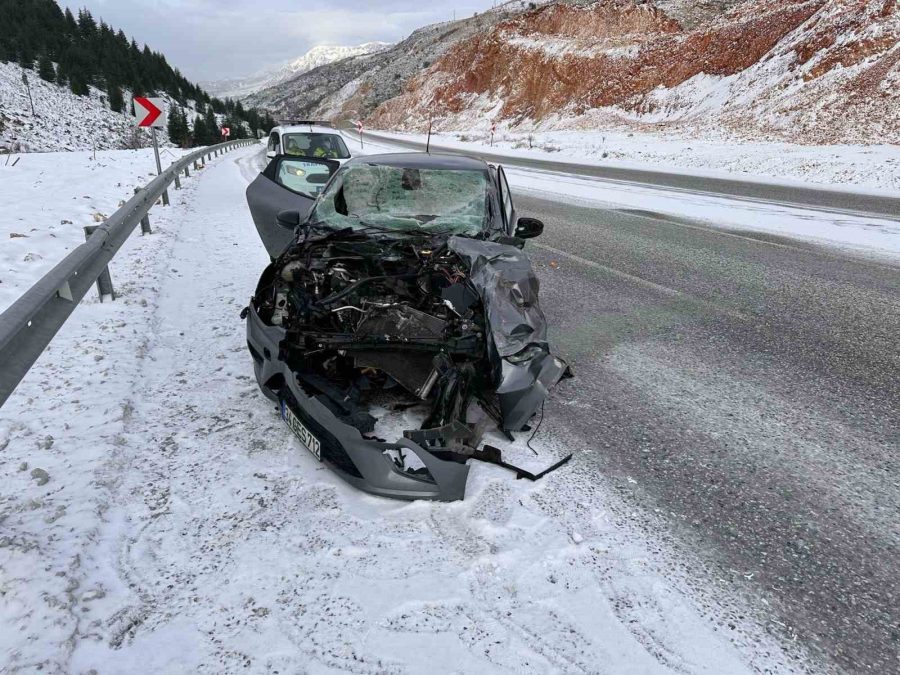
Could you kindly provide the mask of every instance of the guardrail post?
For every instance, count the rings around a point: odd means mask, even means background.
[[[116,297],[111,278],[109,268],[107,265],[97,278],[97,288],[102,303],[107,295],[114,301]],[[97,228],[99,226],[84,226],[85,239],[88,240]]]
[[[190,177],[190,170],[188,166],[185,166],[184,170],[185,176],[186,178]],[[196,167],[196,163],[195,161],[195,165]]]
[[[169,206],[170,202],[167,189],[166,191],[165,189],[162,194],[163,205],[165,206]]]
[[[141,221],[140,220],[141,226],[142,236],[148,234],[152,234],[152,231],[149,220],[149,215],[145,214]],[[133,193],[137,194],[140,190],[139,188],[135,188]]]
[[[181,186],[180,177],[178,173],[176,173],[174,179],[174,184],[176,189],[181,189]]]

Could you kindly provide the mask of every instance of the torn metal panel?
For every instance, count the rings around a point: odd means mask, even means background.
[[[539,282],[525,253],[516,247],[499,243],[454,236],[447,241],[450,249],[461,255],[468,264],[471,282],[477,290],[484,304],[491,333],[498,354],[502,357],[517,354],[533,343],[547,347],[547,332],[546,321],[538,302]]]

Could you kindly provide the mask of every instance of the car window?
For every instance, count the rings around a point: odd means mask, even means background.
[[[474,235],[483,231],[489,222],[488,200],[489,190],[489,179],[486,171],[471,170],[424,169],[362,164],[345,169],[321,198],[313,218],[325,226],[338,229],[349,227],[359,229],[368,226],[398,230],[422,230]]]
[[[321,157],[335,159],[346,159],[351,156],[341,137],[335,134],[313,133],[301,133],[287,133],[283,135],[284,154],[294,156]]]
[[[320,193],[330,178],[331,170],[327,165],[296,159],[285,158],[280,161],[276,175],[276,181],[281,185],[293,191],[307,196],[314,197]]]

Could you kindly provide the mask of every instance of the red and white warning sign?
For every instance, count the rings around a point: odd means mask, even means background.
[[[134,104],[135,118],[135,122],[137,127],[164,128],[166,125],[165,105],[163,98],[155,98],[139,97],[135,96],[133,100]]]
[[[363,130],[363,124],[361,121],[357,121],[356,124],[357,129],[358,133],[361,133]]]
[[[496,122],[492,122],[491,129],[491,134],[494,134],[496,131]]]
[[[227,139],[230,135],[230,127],[222,127],[221,130],[221,135]]]

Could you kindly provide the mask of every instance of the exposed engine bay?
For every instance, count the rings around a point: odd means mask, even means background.
[[[434,400],[425,427],[439,427],[458,419],[471,392],[483,391],[486,386],[485,318],[481,301],[470,283],[466,264],[443,242],[431,237],[374,238],[350,232],[313,237],[288,253],[273,267],[269,285],[257,293],[258,311],[263,320],[286,331],[283,356],[303,377],[305,383],[329,397],[336,411],[363,434],[372,434],[376,420],[360,406],[367,392],[400,388],[416,398]]]
[[[528,422],[540,408],[550,388],[567,372],[566,364],[549,354],[544,323],[537,301],[537,282],[526,256],[515,247],[493,242],[421,232],[391,233],[347,229],[339,231],[310,229],[264,272],[252,304],[256,318],[280,336],[277,360],[286,364],[305,396],[314,399],[344,424],[356,430],[364,441],[388,444],[395,439],[381,438],[372,406],[394,410],[421,406],[426,413],[420,427],[402,431],[407,447],[384,448],[396,471],[409,477],[436,480],[418,448],[445,462],[461,464],[472,458],[506,466],[529,478],[533,476],[503,463],[496,447],[479,448],[484,431],[491,425],[507,434],[528,428]],[[284,388],[282,374],[261,384],[293,410],[300,403]],[[331,457],[331,463],[345,472],[355,460]],[[258,365],[265,359],[250,339],[250,348]]]

